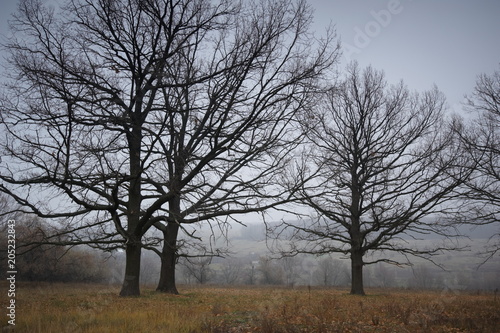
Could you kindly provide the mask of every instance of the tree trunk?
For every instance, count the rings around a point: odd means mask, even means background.
[[[363,253],[358,250],[352,250],[351,253],[351,290],[350,294],[357,295],[365,295],[363,283]]]
[[[176,287],[175,276],[175,270],[177,255],[177,238],[179,227],[179,225],[175,223],[168,223],[166,230],[167,231],[163,231],[164,237],[164,242],[162,251],[161,264],[160,278],[158,286],[156,290],[160,292],[168,293],[173,294],[178,294],[178,291]]]
[[[139,280],[140,276],[141,250],[140,242],[133,242],[129,242],[126,246],[126,260],[125,275],[121,291],[120,292],[120,296],[139,296],[140,294]]]
[[[120,296],[140,296],[140,291],[139,284],[141,260],[141,251],[142,247],[141,240],[143,234],[140,230],[140,216],[142,196],[141,195],[141,145],[142,137],[140,125],[136,125],[127,137],[129,146],[130,172],[131,177],[129,191],[128,189],[127,226],[128,236],[126,244],[126,260],[125,275]]]
[[[365,295],[363,284],[363,257],[364,253],[362,249],[363,243],[363,237],[361,231],[361,217],[362,211],[361,206],[362,198],[361,200],[362,187],[360,183],[358,171],[359,167],[359,158],[355,157],[353,165],[351,169],[351,205],[350,209],[351,215],[351,225],[350,229],[351,247],[351,294],[358,295]]]

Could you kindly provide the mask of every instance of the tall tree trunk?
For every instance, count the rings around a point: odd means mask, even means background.
[[[120,293],[120,296],[139,296],[140,294],[139,280],[140,276],[141,252],[142,248],[140,242],[134,241],[129,241],[126,245],[126,260],[125,275],[124,279]]]
[[[175,223],[168,223],[166,231],[163,231],[164,237],[164,242],[162,251],[161,264],[160,278],[158,286],[156,290],[162,292],[173,294],[178,294],[178,291],[176,287],[175,276],[175,270],[177,255],[177,237],[179,225]]]
[[[361,231],[361,216],[362,212],[361,207],[361,192],[362,187],[360,183],[358,172],[359,164],[359,159],[355,157],[351,171],[351,205],[350,209],[351,217],[351,226],[350,230],[351,244],[351,294],[360,295],[365,295],[363,284],[363,258],[364,252],[362,248],[363,246],[363,237]]]
[[[158,286],[156,290],[162,292],[173,294],[178,294],[178,291],[176,287],[175,276],[175,272],[177,256],[177,240],[179,228],[178,220],[180,211],[180,196],[174,196],[176,197],[169,201],[169,215],[170,219],[176,222],[169,222],[163,231],[164,241],[162,252],[160,278]]]
[[[142,135],[140,125],[135,125],[131,133],[127,135],[129,147],[130,173],[131,177],[128,193],[127,222],[127,226],[128,236],[126,244],[126,260],[125,275],[121,291],[119,296],[140,296],[140,291],[139,284],[141,260],[141,251],[142,247],[141,240],[143,234],[141,230],[140,221],[141,203],[142,199],[141,192],[141,149]]]
[[[359,295],[365,295],[363,281],[363,265],[364,267],[363,258],[363,253],[359,250],[353,249],[351,252],[351,290],[350,294]]]

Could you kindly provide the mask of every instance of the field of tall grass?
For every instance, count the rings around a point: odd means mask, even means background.
[[[288,332],[452,332],[498,332],[500,328],[500,300],[492,293],[460,293],[452,291],[422,291],[367,289],[368,296],[351,296],[346,289],[324,289],[301,287],[293,289],[265,287],[204,287],[180,286],[180,295],[166,295],[155,292],[153,288],[143,288],[141,297],[123,298],[118,296],[119,286],[62,284],[39,284],[19,283],[16,292],[16,319],[15,332],[44,333],[68,332],[75,333],[94,332],[98,333],[149,332],[195,333],[256,332],[283,333]],[[8,317],[4,314],[1,321],[2,328],[6,325]],[[6,299],[2,297],[2,307],[6,313]],[[6,285],[1,284],[2,290],[6,290]]]

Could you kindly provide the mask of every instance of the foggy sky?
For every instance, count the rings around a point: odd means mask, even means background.
[[[334,24],[343,46],[342,67],[351,60],[358,60],[361,66],[373,65],[376,69],[385,71],[388,81],[395,84],[402,78],[410,89],[420,91],[430,89],[434,83],[447,95],[450,108],[459,111],[463,95],[472,92],[477,74],[484,73],[490,74],[500,66],[500,1],[496,0],[362,0],[307,0],[315,9],[315,20],[314,29],[319,35],[330,22]],[[7,21],[17,6],[17,0],[3,0],[0,6],[0,33],[4,35],[8,34]],[[49,6],[56,4],[58,0],[44,0]]]
[[[361,66],[373,65],[375,69],[385,71],[388,81],[395,83],[402,79],[410,89],[420,91],[430,89],[434,83],[447,97],[450,108],[459,111],[463,95],[472,93],[477,75],[484,73],[489,74],[499,69],[500,59],[500,1],[496,0],[366,0],[308,0],[316,8],[315,19],[315,26],[318,32],[330,21],[334,24],[342,42],[344,54],[342,58],[343,66],[350,60],[358,60]]]

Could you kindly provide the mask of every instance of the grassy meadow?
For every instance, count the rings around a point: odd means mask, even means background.
[[[118,296],[119,286],[61,284],[40,284],[18,283],[16,291],[16,321],[15,332],[43,333],[126,332],[163,332],[184,333],[207,332],[217,333],[230,332],[267,332],[271,333],[302,332],[500,332],[500,300],[492,293],[470,293],[376,289],[368,289],[366,297],[349,295],[347,289],[326,289],[301,287],[293,289],[265,287],[249,287],[179,286],[180,295],[166,295],[155,292],[153,288],[143,288],[141,297],[123,298]],[[2,327],[7,324],[8,317],[4,313],[1,323]],[[3,312],[8,301],[2,297]],[[7,284],[1,284],[2,290],[7,290]]]

